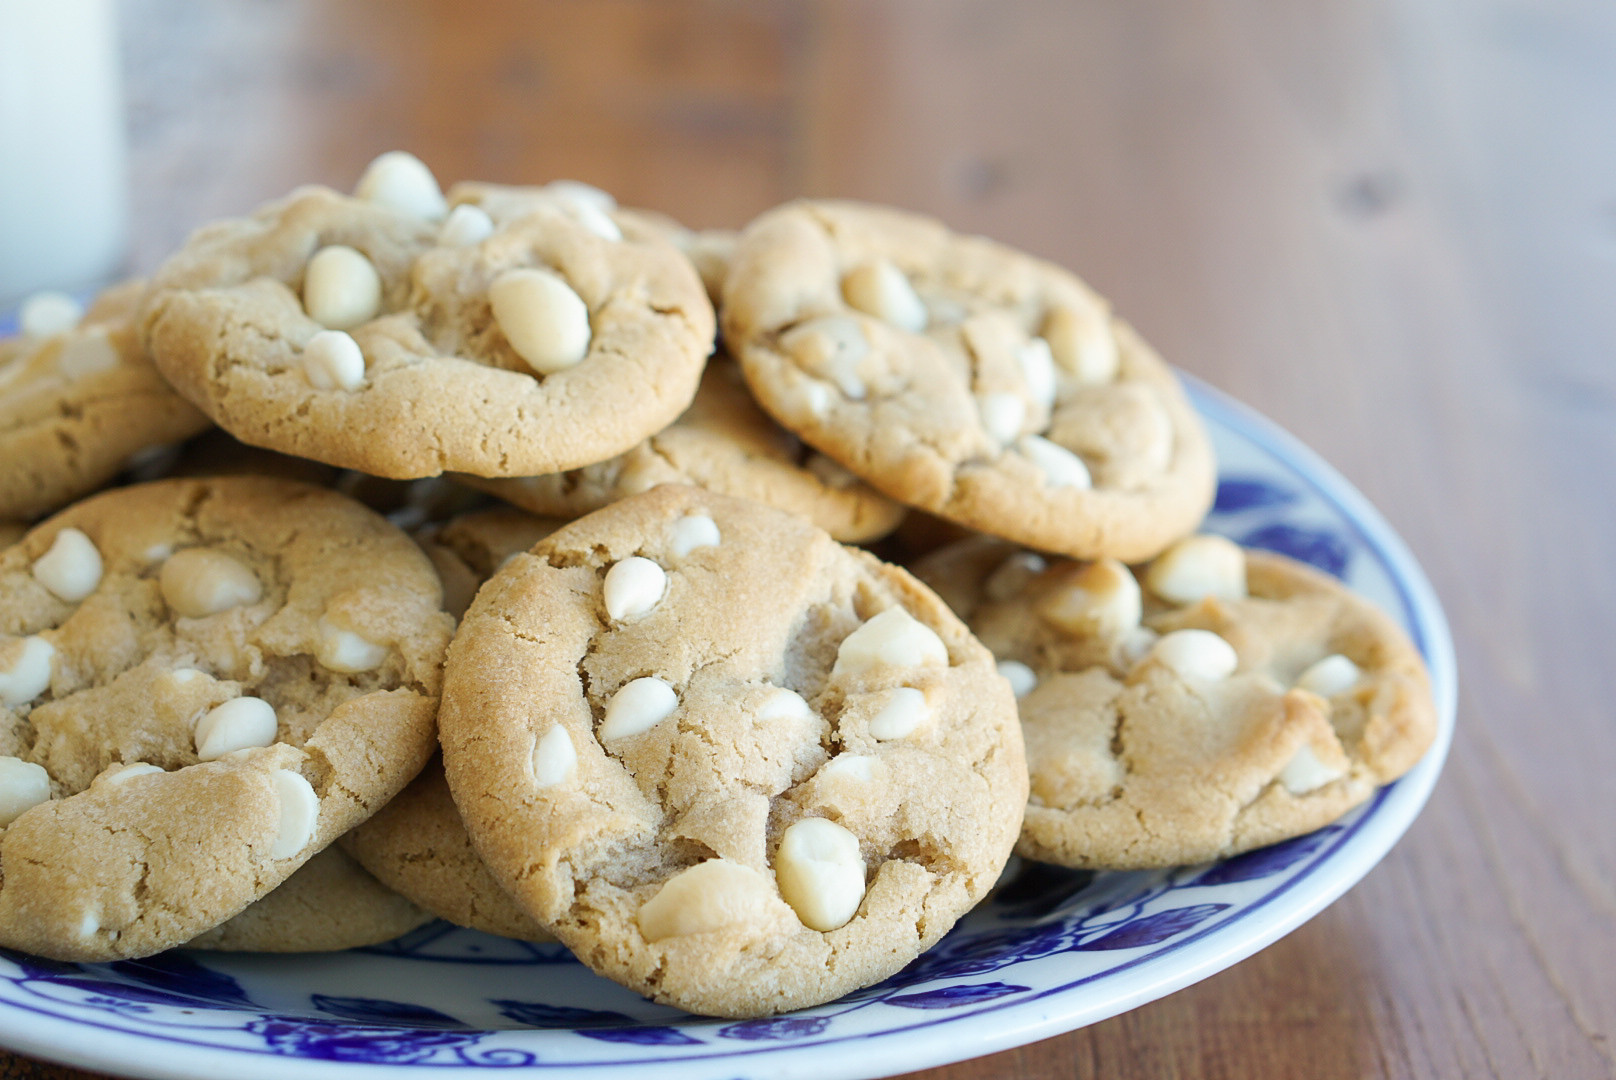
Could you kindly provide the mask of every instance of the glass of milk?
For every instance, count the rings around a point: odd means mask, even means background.
[[[103,283],[123,268],[127,239],[126,142],[114,0],[0,0],[0,308],[11,306],[28,294],[41,289],[81,289]]]

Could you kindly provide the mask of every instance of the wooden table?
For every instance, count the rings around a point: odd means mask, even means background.
[[[1592,0],[1151,0],[791,3],[465,0],[231,5],[127,0],[124,10],[131,117],[136,267],[149,269],[197,223],[244,210],[307,179],[348,187],[377,151],[407,146],[444,177],[523,182],[573,175],[699,226],[732,226],[797,193],[860,197],[916,208],[1067,264],[1104,291],[1171,359],[1277,419],[1332,461],[1380,507],[1425,564],[1453,620],[1463,681],[1459,734],[1446,773],[1424,815],[1377,871],[1324,914],[1265,952],[1195,987],[1101,1024],[1011,1052],[921,1074],[930,1077],[1610,1077],[1616,1069],[1616,379],[1616,13]],[[84,1075],[4,1055],[0,1077]]]

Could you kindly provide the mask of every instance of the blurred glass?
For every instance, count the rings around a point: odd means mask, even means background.
[[[0,305],[9,305],[38,288],[77,289],[102,283],[121,269],[127,242],[126,142],[114,0],[0,0]]]

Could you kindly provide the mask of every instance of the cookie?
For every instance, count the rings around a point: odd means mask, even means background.
[[[556,208],[541,208],[497,229],[465,231],[453,215],[441,223],[386,202],[306,187],[246,218],[218,222],[199,231],[157,272],[141,319],[146,340],[159,367],[182,393],[242,441],[383,477],[407,480],[453,470],[488,476],[532,475],[580,467],[618,455],[672,421],[689,404],[713,340],[713,310],[689,261],[660,240],[608,240]]]
[[[193,939],[270,891],[318,851],[383,805],[415,775],[431,753],[441,665],[453,620],[439,609],[439,584],[425,556],[407,536],[360,505],[333,492],[265,477],[171,480],[117,489],[83,501],[43,523],[0,555],[0,917],[0,945],[67,960],[142,956]]]
[[[1107,304],[1067,271],[982,238],[955,235],[933,219],[884,208],[844,202],[796,202],[768,212],[746,228],[735,253],[723,295],[723,335],[762,405],[785,426],[889,496],[981,531],[1076,557],[1148,558],[1193,529],[1212,503],[1215,473],[1209,442],[1173,373],[1127,325],[1111,316]]]
[[[483,480],[468,477],[466,482],[535,513],[573,518],[663,483],[689,484],[720,493],[753,499],[805,517],[842,542],[867,542],[892,532],[904,515],[904,507],[880,495],[831,459],[806,449],[757,407],[732,361],[719,354],[710,361],[692,406],[672,425],[617,458],[577,470],[537,477]]]
[[[1016,689],[1031,775],[1030,798],[1018,853],[1029,858],[1087,868],[1142,868],[1194,863],[1235,854],[1324,826],[1415,765],[1434,737],[1436,718],[1427,674],[1416,650],[1394,623],[1334,579],[1284,556],[1240,547],[1220,537],[1194,536],[1176,544],[1137,574],[1114,560],[1054,563],[1001,542],[972,540],[935,554],[917,567],[997,656]]]
[[[994,884],[1019,830],[1027,775],[1010,691],[987,653],[935,596],[903,571],[834,541],[809,523],[766,506],[671,484],[619,502],[565,527],[509,563],[483,587],[461,624],[447,662],[440,733],[448,782],[476,848],[511,897],[593,969],[649,997],[696,1012],[728,1016],[764,1015],[825,1001],[892,974],[937,939]]]
[[[377,814],[344,837],[339,843],[377,880],[435,916],[461,926],[504,937],[543,942],[555,940],[507,895],[473,848],[445,779],[441,761],[435,757],[412,783]]]
[[[25,333],[0,342],[0,519],[29,519],[55,509],[106,484],[146,448],[183,439],[209,426],[208,419],[172,390],[147,358],[131,320],[146,283],[135,279],[109,289],[80,317],[71,301],[56,317],[24,319]]]
[[[187,943],[185,947],[215,951],[292,953],[337,951],[389,941],[432,920],[432,915],[382,885],[335,845],[318,853],[276,888],[232,918]]]
[[[512,556],[529,549],[569,520],[536,516],[511,507],[496,507],[462,514],[446,522],[426,526],[417,531],[416,539],[431,560],[444,584],[444,608],[458,619],[468,608],[478,588]]]

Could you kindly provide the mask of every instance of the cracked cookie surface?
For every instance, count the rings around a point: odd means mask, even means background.
[[[1174,546],[1138,574],[1109,559],[1086,565],[1044,558],[983,537],[936,552],[915,568],[967,622],[1015,681],[1031,776],[1029,804],[1017,852],[1025,857],[1076,867],[1119,869],[1178,865],[1225,857],[1324,826],[1412,767],[1435,737],[1435,712],[1425,666],[1410,641],[1391,620],[1334,579],[1283,556],[1200,535]]]
[[[1193,528],[1211,504],[1215,477],[1209,441],[1172,372],[1106,303],[1069,272],[985,239],[956,235],[931,218],[857,203],[803,201],[771,210],[744,229],[731,263],[722,304],[723,335],[763,406],[787,428],[890,496],[979,530],[1076,557],[1148,558]]]
[[[940,937],[996,880],[1019,830],[1027,776],[1010,691],[986,652],[937,598],[908,575],[779,510],[691,488],[665,485],[574,522],[506,565],[478,594],[450,651],[440,723],[447,779],[478,851],[512,897],[593,969],[659,1001],[718,1016],[766,1015],[833,998],[891,974]]]
[[[532,475],[578,467],[621,453],[673,420],[689,403],[712,345],[713,311],[694,268],[676,250],[655,238],[608,240],[556,208],[542,208],[482,235],[455,236],[412,214],[319,188],[304,188],[250,216],[205,226],[157,272],[142,312],[142,330],[155,361],[180,392],[245,442],[389,478],[426,477],[451,469],[486,476]]]
[[[0,518],[31,519],[101,487],[147,448],[183,439],[208,427],[210,421],[171,388],[145,354],[132,320],[145,283],[134,279],[111,288],[96,299],[75,328],[36,337],[20,336],[0,341]]]
[[[142,956],[191,939],[236,914],[397,793],[431,755],[442,660],[453,621],[439,609],[439,583],[427,559],[407,536],[363,507],[335,493],[279,479],[234,478],[165,481],[114,490],[84,501],[43,523],[0,555],[0,676],[0,941],[11,947],[73,961]]]
[[[687,484],[764,503],[803,516],[842,542],[870,542],[891,532],[903,517],[905,508],[875,491],[829,458],[805,448],[757,407],[732,360],[718,353],[710,361],[691,407],[676,422],[621,456],[582,469],[536,477],[481,480],[469,477],[467,482],[537,514],[576,517],[663,483]]]

